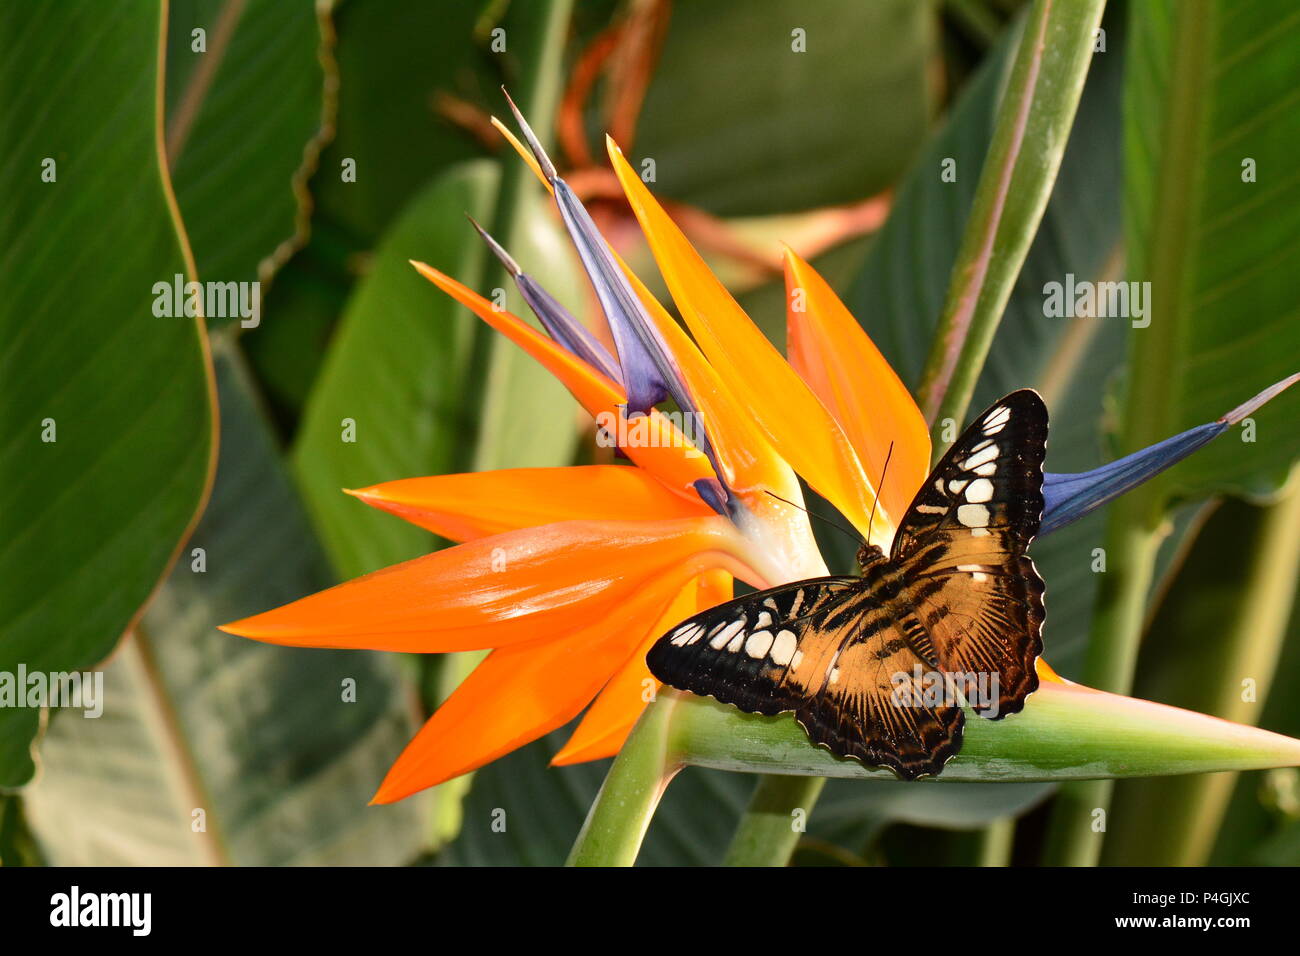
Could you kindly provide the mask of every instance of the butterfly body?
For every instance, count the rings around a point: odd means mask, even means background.
[[[646,658],[652,673],[665,683],[767,716],[792,711],[814,742],[873,767],[888,767],[904,780],[937,773],[961,748],[965,705],[991,720],[1019,711],[1037,685],[1035,662],[1042,649],[1043,584],[1025,551],[1042,517],[1042,465],[1047,429],[1046,409],[1036,392],[1020,390],[995,403],[953,445],[919,491],[899,526],[889,556],[870,544],[859,551],[860,574],[801,581],[741,597],[685,621],[657,641]]]

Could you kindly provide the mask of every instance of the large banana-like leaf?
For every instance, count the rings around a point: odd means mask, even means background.
[[[45,771],[26,793],[27,816],[49,863],[78,865],[299,864],[393,864],[407,862],[419,851],[423,829],[418,800],[384,808],[365,806],[384,772],[414,730],[416,695],[400,678],[393,658],[372,653],[293,649],[250,642],[218,632],[215,625],[318,589],[332,578],[236,358],[218,353],[220,394],[227,433],[212,499],[187,552],[150,610],[104,671],[104,714],[92,719],[72,710],[57,713],[45,741]]]
[[[0,217],[0,373],[6,398],[0,405],[0,477],[7,497],[0,509],[0,671],[65,671],[93,667],[109,653],[163,576],[202,501],[209,479],[213,444],[210,371],[201,317],[155,315],[156,282],[173,289],[174,277],[189,273],[159,151],[160,7],[151,4],[74,2],[54,4],[4,4],[0,14],[0,139],[7,143],[0,164],[5,199]],[[34,771],[29,749],[40,713],[36,708],[0,708],[0,785],[22,785]]]

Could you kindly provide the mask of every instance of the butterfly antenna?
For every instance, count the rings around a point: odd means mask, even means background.
[[[765,492],[775,498],[804,512],[810,516],[820,520],[850,536],[856,541],[861,541],[860,536],[855,532],[845,527],[832,519],[817,513],[803,506],[777,495],[769,490]]]
[[[882,470],[880,481],[877,486],[870,515],[868,524],[867,545],[870,546],[870,539],[871,529],[874,522],[874,516],[884,482],[894,445],[894,441],[891,441]]]

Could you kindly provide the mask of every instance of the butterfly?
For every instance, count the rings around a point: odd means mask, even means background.
[[[792,711],[813,742],[870,766],[888,768],[905,781],[936,774],[961,749],[965,704],[981,717],[995,720],[1019,711],[1038,685],[1035,662],[1042,650],[1044,584],[1026,551],[1039,527],[1044,505],[1042,468],[1047,434],[1047,409],[1037,392],[1023,388],[1008,395],[983,412],[953,444],[923,484],[900,522],[888,558],[877,545],[864,545],[858,552],[861,575],[809,579],[745,595],[688,619],[658,639],[646,656],[650,671],[665,684],[766,716]]]

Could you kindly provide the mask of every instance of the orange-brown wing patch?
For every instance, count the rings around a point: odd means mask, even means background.
[[[1024,389],[1010,394],[977,417],[974,424],[955,442],[916,497],[896,537],[893,560],[899,576],[898,602],[906,609],[901,625],[920,656],[951,675],[977,713],[992,720],[1019,711],[1038,684],[1035,661],[1042,651],[1043,583],[1026,551],[1038,529],[1043,508],[1042,469],[1047,429],[1047,412],[1038,394]]]
[[[890,616],[894,613],[878,601],[866,581],[856,578],[829,578],[803,582],[743,597],[684,622],[659,640],[646,657],[651,672],[664,683],[765,715],[793,711],[812,739],[838,755],[855,758],[873,767],[888,767],[905,780],[936,773],[960,748],[963,717],[959,699],[944,691],[943,677],[919,658]]]

